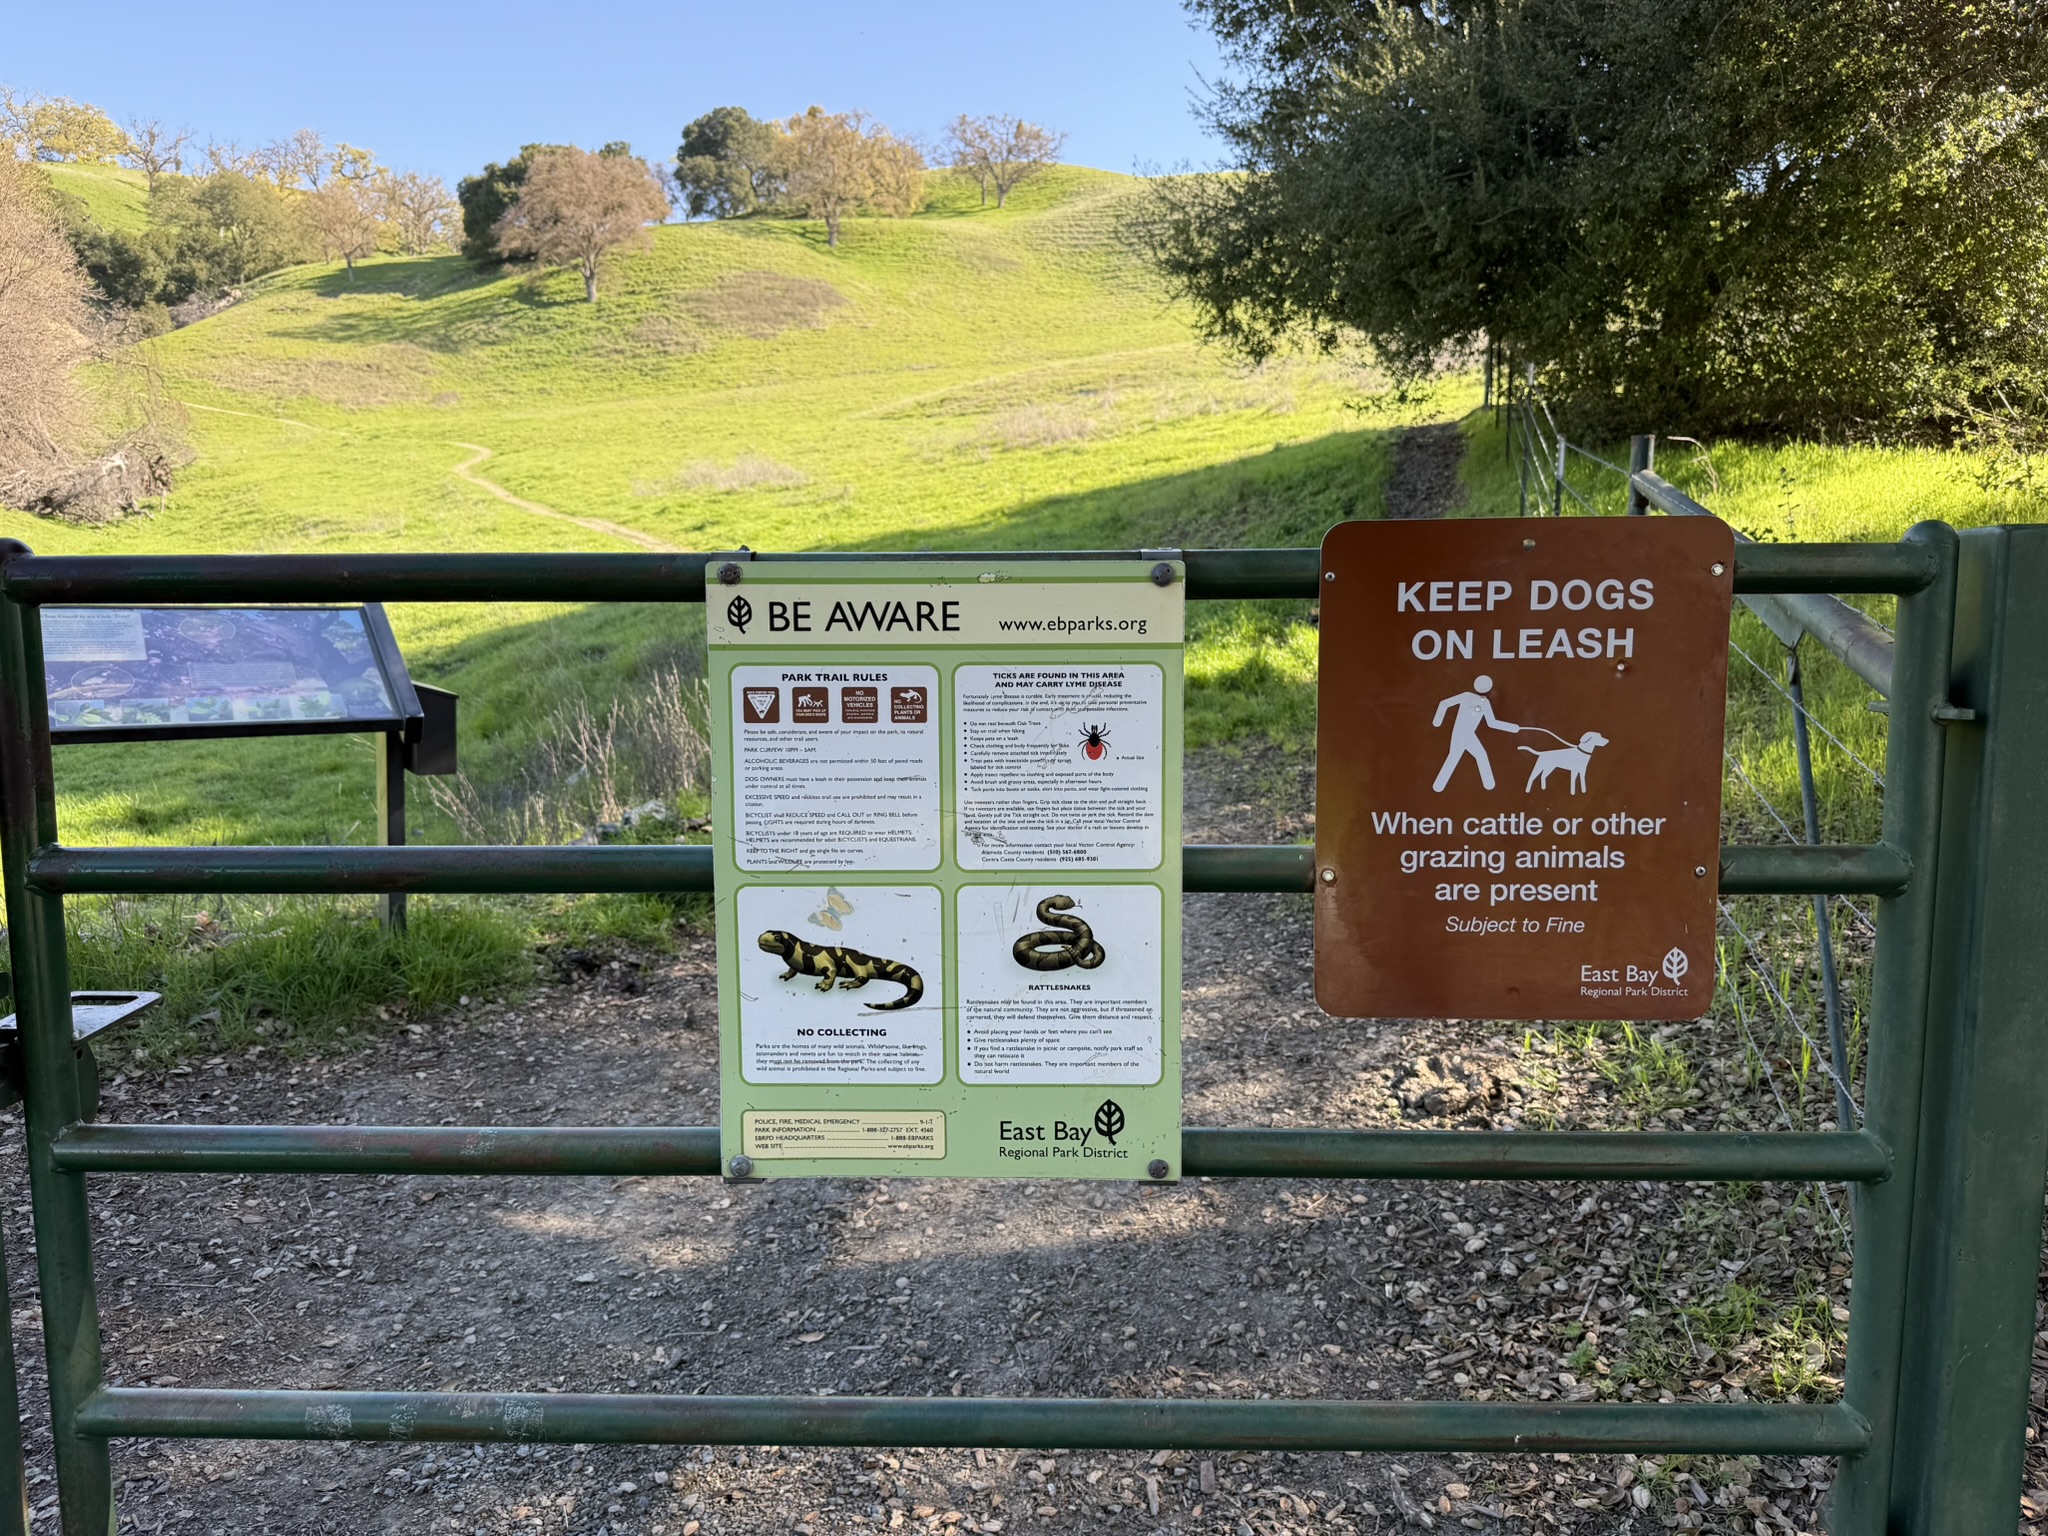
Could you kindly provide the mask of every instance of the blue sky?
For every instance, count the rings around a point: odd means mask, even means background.
[[[120,120],[137,113],[250,147],[303,126],[370,148],[386,163],[456,178],[533,140],[595,145],[624,137],[649,158],[671,158],[684,122],[716,105],[737,104],[761,116],[790,114],[812,103],[868,110],[897,131],[937,138],[957,112],[1013,112],[1069,133],[1065,159],[1116,171],[1214,164],[1218,151],[1191,114],[1191,94],[1221,70],[1211,37],[1193,26],[1177,0],[1031,0],[1031,4],[897,3],[633,4],[360,0],[349,5],[206,0],[175,8],[102,0],[86,24],[71,6],[40,4],[14,7],[0,59],[0,84],[94,102]]]

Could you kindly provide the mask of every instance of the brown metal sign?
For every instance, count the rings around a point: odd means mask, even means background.
[[[1345,522],[1322,545],[1315,992],[1324,1010],[1342,1016],[1689,1019],[1706,1013],[1712,994],[1733,533],[1711,518]]]

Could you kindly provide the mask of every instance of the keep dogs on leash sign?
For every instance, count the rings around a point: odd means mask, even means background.
[[[1733,534],[1718,518],[1348,522],[1323,542],[1316,866],[1316,993],[1332,1015],[1661,1020],[1702,1017],[1712,1000]]]
[[[728,1177],[946,1175],[1163,1180],[1180,1177],[1181,817],[1183,570],[1178,561],[891,561],[713,563],[707,572],[721,1049],[721,1159]]]

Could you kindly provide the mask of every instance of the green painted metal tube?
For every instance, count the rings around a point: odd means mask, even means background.
[[[0,601],[0,882],[4,884],[19,1044],[24,1070],[24,1124],[58,1486],[58,1518],[64,1536],[103,1536],[113,1528],[114,1510],[109,1458],[104,1441],[80,1437],[71,1425],[76,1408],[104,1382],[86,1180],[53,1166],[49,1148],[62,1127],[76,1123],[85,1112],[72,1025],[69,961],[61,896],[31,890],[26,873],[32,849],[55,841],[56,818],[39,625],[14,601]],[[0,540],[0,584],[7,568],[28,557],[25,545]],[[19,1435],[19,1418],[10,1416],[0,1435]]]
[[[704,601],[706,564],[728,558],[749,568],[791,560],[864,562],[907,558],[967,562],[1013,562],[1037,559],[1141,559],[1156,551],[1084,551],[747,553],[609,554],[399,554],[192,556],[23,556],[0,579],[0,590],[26,604],[384,601]],[[1908,592],[1926,586],[1934,570],[1922,552],[1902,545],[1874,544],[1747,545],[1738,551],[1734,585],[1738,592]],[[1320,554],[1312,547],[1262,550],[1190,550],[1183,552],[1190,599],[1315,598]]]
[[[154,847],[50,848],[34,857],[27,870],[31,889],[50,894],[126,894],[203,891],[237,893],[473,893],[710,891],[712,866],[709,846],[647,845],[552,848],[483,846],[321,847]],[[1723,849],[1720,890],[1733,894],[1894,894],[1905,886],[1910,866],[1888,845],[1732,847]],[[1309,891],[1313,884],[1313,849],[1306,845],[1192,845],[1184,849],[1184,888],[1191,891],[1244,892]]]
[[[1314,848],[1310,845],[1184,845],[1182,852],[1182,888],[1192,892],[1311,892],[1314,884]]]
[[[1722,850],[1719,890],[1724,894],[1766,895],[1849,894],[1897,895],[1906,888],[1912,872],[1911,862],[1892,846],[1884,843],[1869,845],[1728,846]]]
[[[662,554],[400,554],[191,556],[51,556],[22,558],[0,581],[8,595],[31,604],[379,601],[608,601],[703,602],[707,563],[728,559],[748,569],[794,560],[862,562],[909,559],[966,563],[1013,563],[1037,560],[1144,560],[1160,552],[1133,550],[1104,551],[918,552],[912,555],[859,552],[764,554],[742,551]],[[1265,550],[1191,550],[1183,552],[1190,599],[1313,598],[1318,590],[1319,550],[1290,548]]]
[[[752,1397],[233,1390],[177,1388],[106,1388],[94,1395],[75,1416],[79,1433],[95,1436],[389,1441],[980,1447],[1181,1449],[1586,1452],[1825,1455],[1855,1453],[1868,1443],[1868,1426],[1843,1405],[1673,1404],[1565,1404],[1424,1402]]]
[[[1904,594],[1923,590],[1937,577],[1938,565],[1925,549],[1906,544],[1882,543],[1741,544],[1737,549],[1734,588],[1738,594],[1815,592]]]
[[[1910,860],[1914,878],[1900,893],[1879,902],[1865,1086],[1865,1127],[1893,1149],[1893,1178],[1861,1192],[1856,1209],[1856,1263],[1844,1395],[1873,1425],[1870,1451],[1844,1464],[1834,1486],[1828,1527],[1834,1536],[1880,1536],[1902,1528],[1895,1520],[1893,1479],[1901,1421],[1902,1364],[1908,1333],[1924,1325],[1907,1306],[1911,1254],[1929,1236],[1918,1225],[1921,1127],[1935,960],[1942,945],[1956,940],[1939,922],[1939,889],[1949,878],[1940,865],[1948,741],[1933,712],[1951,701],[1957,605],[1958,535],[1942,524],[1925,522],[1908,531],[1907,544],[1922,551],[1940,575],[1923,592],[1900,599],[1886,759],[1883,840]]]
[[[1183,1174],[1193,1176],[1377,1178],[1383,1179],[1740,1181],[1765,1180],[1872,1182],[1888,1177],[1891,1158],[1881,1143],[1864,1133],[1782,1133],[1389,1131],[1184,1127]]]
[[[1886,1178],[1891,1162],[1883,1145],[1865,1133],[1549,1133],[1183,1128],[1183,1171],[1187,1176],[1532,1180],[1591,1179],[1710,1181],[1781,1179],[1871,1182]],[[625,1175],[717,1176],[721,1171],[716,1127],[424,1127],[78,1124],[57,1139],[54,1161],[70,1172]]]

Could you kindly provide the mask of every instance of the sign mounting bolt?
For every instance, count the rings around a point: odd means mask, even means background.
[[[1330,571],[1325,573],[1324,578],[1325,582],[1333,582],[1337,579],[1335,571]]]
[[[1334,884],[1337,879],[1337,873],[1334,868],[1326,867],[1321,870],[1320,878],[1324,884]]]
[[[1716,561],[1710,567],[1710,571],[1712,575],[1718,577],[1724,574],[1726,568],[1724,563]]]
[[[1707,866],[1701,865],[1695,867],[1695,872],[1696,878],[1703,878],[1708,874]]]
[[[750,1157],[740,1153],[730,1159],[729,1167],[730,1175],[734,1178],[747,1178],[753,1173],[753,1164]]]
[[[1162,561],[1153,566],[1150,573],[1150,577],[1153,583],[1160,587],[1166,587],[1173,584],[1175,575],[1172,564]]]
[[[1164,1180],[1170,1172],[1169,1163],[1164,1159],[1152,1159],[1148,1166],[1148,1175],[1155,1180]]]
[[[736,562],[726,562],[719,567],[718,578],[721,584],[730,586],[738,584],[742,579],[742,567]]]

